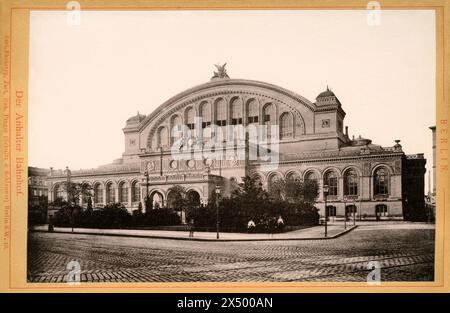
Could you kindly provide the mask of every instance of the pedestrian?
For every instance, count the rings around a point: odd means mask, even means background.
[[[256,226],[253,220],[251,218],[249,222],[248,221],[247,229],[248,233],[253,233],[255,230]]]
[[[52,232],[54,231],[53,216],[54,215],[50,215],[49,217],[48,232]]]
[[[189,221],[188,225],[189,231],[189,238],[193,238],[194,236],[194,220],[192,217]]]
[[[282,233],[284,230],[284,221],[281,216],[281,214],[278,218],[277,223],[277,228],[280,233]]]

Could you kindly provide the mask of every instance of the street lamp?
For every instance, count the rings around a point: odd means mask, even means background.
[[[327,198],[329,191],[329,187],[328,185],[324,185],[323,187],[323,191],[325,204],[325,237],[327,237],[327,221],[328,217],[327,206]]]
[[[71,216],[71,231],[73,234],[74,230],[74,223],[73,219],[74,221],[73,215],[75,207],[75,203],[72,201],[70,202]]]
[[[219,198],[221,191],[221,187],[218,185],[215,186],[216,202],[216,239],[219,239]]]
[[[346,201],[347,199],[345,195],[344,196],[343,200],[344,198],[344,230],[346,230],[347,214],[347,206]]]
[[[148,200],[149,193],[148,195],[149,189],[149,173],[147,169],[144,173],[144,175],[146,178],[146,189],[145,204],[144,202],[145,206],[145,211],[146,213],[148,209],[148,205],[149,199]]]

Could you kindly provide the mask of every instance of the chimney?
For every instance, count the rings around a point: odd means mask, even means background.
[[[348,126],[345,126],[345,134],[347,138],[348,136]]]

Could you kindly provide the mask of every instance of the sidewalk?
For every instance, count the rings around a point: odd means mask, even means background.
[[[342,225],[330,225],[328,228],[328,237],[324,238],[324,226],[316,226],[299,230],[284,233],[268,234],[225,233],[221,231],[219,241],[260,241],[283,240],[315,240],[334,239],[350,231],[356,227],[348,226],[346,231]],[[215,232],[195,232],[193,238],[189,238],[189,231],[183,231],[148,230],[118,229],[102,229],[80,228],[74,228],[74,233],[81,234],[132,237],[168,239],[206,241],[217,241]],[[73,233],[71,228],[54,227],[54,233]],[[47,226],[35,226],[30,230],[41,232],[47,232]]]

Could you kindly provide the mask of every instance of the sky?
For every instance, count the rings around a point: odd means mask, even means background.
[[[343,126],[349,126],[349,134],[372,139],[373,143],[392,147],[399,138],[406,154],[425,153],[428,170],[432,165],[432,147],[430,126],[435,125],[435,45],[435,21],[434,10],[381,10],[377,24],[367,22],[368,14],[374,14],[365,10],[287,11],[283,10],[235,11],[81,11],[79,26],[68,22],[68,11],[32,11],[30,19],[29,93],[29,166],[79,169],[96,167],[120,158],[124,150],[123,128],[127,119],[137,113],[149,114],[167,99],[186,89],[209,81],[215,69],[214,64],[227,62],[227,71],[231,78],[251,79],[271,83],[293,91],[314,102],[317,95],[329,86],[339,99],[347,113]]]

